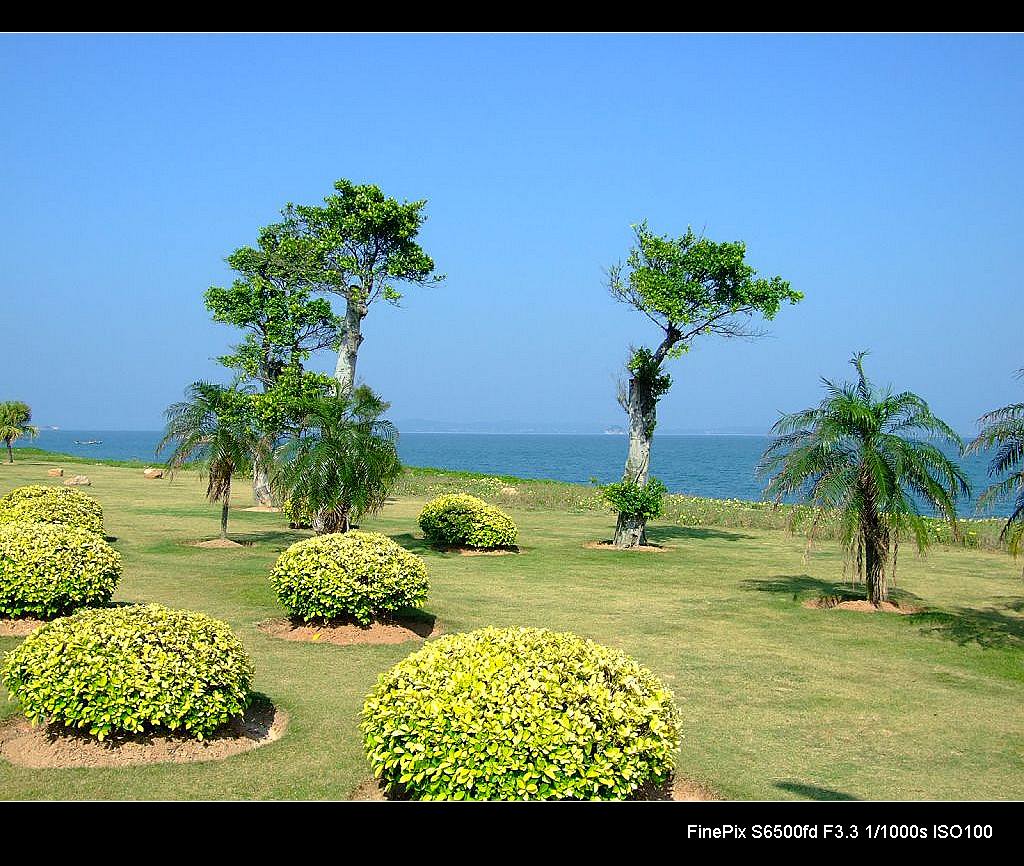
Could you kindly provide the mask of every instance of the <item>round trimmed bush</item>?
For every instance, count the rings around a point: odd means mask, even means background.
[[[108,543],[95,533],[78,527],[40,523],[0,523],[0,615],[14,617],[22,616],[55,617],[87,605],[104,604],[111,598],[121,574],[122,558]]]
[[[96,500],[79,490],[73,488],[38,485],[29,485],[16,488],[0,498],[0,523],[19,522],[36,522],[79,527],[103,535],[103,509]]]
[[[271,583],[284,606],[294,615],[306,620],[353,619],[363,624],[406,607],[415,607],[425,602],[429,585],[426,567],[423,561],[386,536],[366,531],[351,531],[317,536],[295,543],[281,554],[270,576]]]
[[[362,727],[365,748],[377,777],[392,791],[401,791],[416,799],[613,799],[627,797],[646,783],[661,784],[668,778],[679,743],[679,718],[671,694],[652,673],[624,654],[572,634],[532,628],[490,628],[435,639],[382,675],[364,705]]]
[[[101,740],[113,732],[139,732],[154,728],[182,731],[201,740],[235,716],[242,715],[249,701],[253,668],[243,648],[227,624],[197,612],[171,609],[155,604],[84,610],[41,626],[3,660],[0,678],[33,724],[44,722],[84,729]]]
[[[451,494],[439,496],[424,507],[419,517],[419,525],[428,540],[435,544],[465,546],[477,548],[510,547],[516,545],[517,527],[510,517],[500,509],[468,494]]]

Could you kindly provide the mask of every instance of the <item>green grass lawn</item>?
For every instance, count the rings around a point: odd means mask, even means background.
[[[415,520],[425,497],[404,494],[362,527],[386,533],[426,559],[433,585],[426,608],[450,632],[513,623],[573,631],[633,654],[675,690],[685,723],[676,771],[727,798],[1020,799],[1024,797],[1024,595],[1019,562],[1000,552],[934,549],[923,559],[901,550],[897,595],[929,610],[912,616],[805,609],[799,601],[843,587],[843,561],[837,546],[826,542],[805,558],[805,541],[779,530],[651,525],[650,538],[668,548],[664,553],[621,553],[583,548],[585,542],[610,536],[612,515],[503,503],[520,525],[521,556],[469,557],[436,552],[424,545]],[[243,480],[231,518],[234,538],[253,542],[240,550],[197,549],[184,543],[217,535],[219,507],[204,502],[200,479],[185,473],[172,482],[144,480],[139,468],[63,463],[67,475],[82,472],[94,481],[87,491],[103,503],[107,530],[125,561],[117,598],[202,610],[232,624],[257,665],[256,688],[290,711],[291,725],[281,741],[221,762],[109,769],[24,770],[0,761],[0,798],[346,798],[369,773],[358,731],[358,712],[377,675],[418,645],[344,647],[276,640],[255,629],[256,622],[282,614],[266,578],[277,553],[307,533],[288,530],[280,514],[243,512],[250,499]],[[0,464],[0,494],[24,483],[46,483],[45,462]],[[0,720],[18,712],[0,686]],[[16,646],[18,638],[0,638],[0,651]]]

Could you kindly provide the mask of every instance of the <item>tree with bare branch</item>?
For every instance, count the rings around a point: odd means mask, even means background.
[[[745,261],[746,245],[742,242],[715,242],[695,234],[690,227],[680,239],[654,234],[645,222],[634,227],[636,242],[625,264],[617,264],[608,269],[608,286],[614,298],[641,312],[661,330],[662,337],[656,348],[632,347],[627,365],[628,381],[620,384],[619,401],[629,418],[629,448],[622,483],[642,491],[648,487],[651,445],[656,423],[657,403],[670,388],[671,376],[663,370],[666,361],[684,355],[698,336],[751,337],[760,335],[750,321],[756,314],[771,321],[783,302],[798,303],[804,296],[779,276],[763,278]],[[614,545],[625,548],[646,544],[646,517],[644,512],[629,513],[619,510]]]

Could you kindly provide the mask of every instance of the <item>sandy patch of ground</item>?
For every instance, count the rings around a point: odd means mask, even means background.
[[[659,545],[643,545],[631,548],[621,548],[617,547],[609,541],[593,541],[583,544],[584,548],[589,549],[624,552],[641,552],[662,553],[667,552],[669,548]]]
[[[53,726],[32,727],[25,717],[16,717],[0,726],[0,757],[15,765],[28,768],[117,767],[169,762],[184,763],[220,760],[236,754],[247,752],[280,739],[288,725],[288,714],[265,699],[258,698],[242,717],[227,724],[207,740],[200,741],[171,733],[163,734],[151,733],[111,737],[101,742],[88,735]]]
[[[228,539],[218,539],[202,541],[188,542],[188,546],[209,549],[222,549],[241,548],[247,545]]]
[[[248,512],[271,513],[278,513],[282,510],[278,507],[258,505],[256,506],[252,506],[239,509],[242,511]]]
[[[445,553],[457,553],[463,556],[494,556],[515,555],[520,553],[519,547],[503,548],[477,548],[457,546],[437,548]]]
[[[805,608],[825,610],[846,610],[859,612],[872,613],[884,612],[905,615],[919,613],[922,609],[908,605],[898,605],[890,601],[884,602],[877,607],[865,599],[857,600],[840,600],[834,597],[825,597],[802,602]]]
[[[682,801],[689,802],[718,800],[719,798],[706,788],[696,783],[681,778],[673,778],[659,787],[648,786],[640,789],[630,800],[641,801]],[[383,801],[404,799],[402,797],[386,794],[378,779],[370,778],[361,782],[348,798],[355,801]]]
[[[432,637],[441,633],[440,624],[434,619],[398,618],[365,626],[355,623],[307,623],[287,618],[280,618],[259,623],[258,628],[265,633],[284,640],[327,643],[343,646],[365,644],[395,644]]]
[[[37,628],[45,623],[45,621],[29,617],[24,618],[8,619],[0,619],[0,637],[22,637],[28,635]]]

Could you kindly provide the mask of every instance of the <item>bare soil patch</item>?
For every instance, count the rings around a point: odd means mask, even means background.
[[[516,547],[477,548],[461,546],[449,546],[437,548],[445,553],[457,553],[463,556],[494,556],[515,555],[520,553],[520,549]]]
[[[33,727],[24,717],[16,717],[0,726],[0,757],[17,766],[29,768],[118,767],[170,762],[185,763],[219,760],[252,750],[280,739],[288,725],[288,714],[264,698],[257,698],[243,716],[230,722],[208,739],[200,741],[171,732],[122,735],[99,741],[84,733],[54,725]]]
[[[242,511],[248,512],[271,513],[279,513],[282,508],[271,506],[266,506],[259,505],[255,506],[251,506],[240,509]]]
[[[688,802],[705,801],[714,801],[720,799],[712,792],[700,784],[681,778],[673,777],[661,786],[644,786],[629,799],[633,801],[684,801]],[[397,794],[389,794],[384,791],[380,781],[374,778],[369,778],[360,783],[348,798],[355,801],[396,801],[408,798]]]
[[[309,622],[288,618],[273,619],[258,624],[258,628],[266,634],[285,640],[336,644],[341,646],[365,644],[396,644],[414,640],[421,640],[441,634],[440,624],[433,618],[398,617],[384,621],[375,622],[368,626],[353,622],[342,622],[336,621],[323,623]]]
[[[0,618],[0,637],[22,637],[28,635],[37,628],[45,623],[46,621],[28,617],[22,618]]]
[[[921,612],[921,608],[908,605],[898,605],[890,601],[884,602],[877,606],[865,599],[842,599],[835,597],[821,597],[803,602],[804,608],[826,610],[845,610],[869,613],[877,613],[881,612],[907,615]]]
[[[639,552],[662,553],[667,552],[670,548],[660,545],[642,545],[631,548],[620,548],[616,546],[610,541],[591,541],[584,544],[584,548],[589,549],[623,552]]]
[[[230,539],[217,539],[202,541],[188,542],[188,546],[209,549],[226,549],[241,548],[247,546]]]

